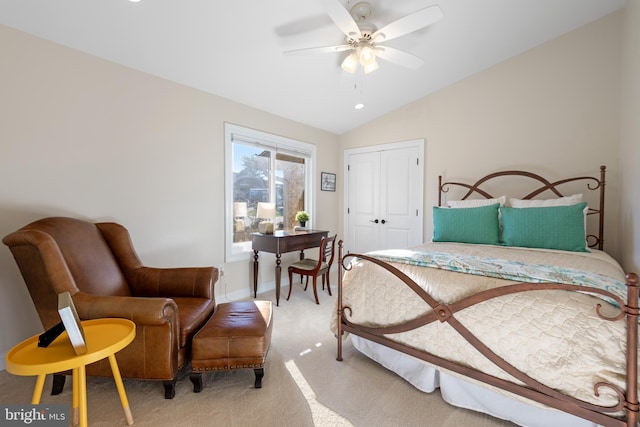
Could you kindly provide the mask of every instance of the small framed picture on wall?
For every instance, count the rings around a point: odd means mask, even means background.
[[[321,190],[324,191],[336,191],[336,174],[332,173],[325,172],[321,172]]]

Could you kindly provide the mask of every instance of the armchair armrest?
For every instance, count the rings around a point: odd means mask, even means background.
[[[126,296],[97,296],[78,291],[73,297],[75,307],[81,319],[87,319],[111,317],[124,318],[131,320],[136,324],[136,337],[130,345],[118,353],[118,361],[122,376],[129,378],[137,378],[170,380],[174,378],[182,363],[180,329],[177,304],[169,298],[146,298]],[[101,361],[88,367],[88,374],[102,376],[111,374],[110,366]]]
[[[73,297],[74,304],[80,318],[84,320],[90,319],[111,317],[120,318],[125,318],[131,320],[136,324],[152,326],[157,325],[173,324],[177,332],[178,323],[177,306],[175,302],[168,298],[146,298],[123,296],[100,296],[92,295],[82,292],[77,292]]]
[[[131,270],[126,272],[127,281],[133,294],[137,296],[158,297],[196,297],[210,299],[214,300],[214,285],[218,278],[218,268],[209,267],[165,268],[141,267],[137,269]]]
[[[148,297],[194,297],[214,299],[214,285],[218,278],[218,269],[213,267],[165,268],[156,268],[144,266],[138,257],[132,244],[128,231],[121,225],[114,223],[96,223],[97,227],[110,247],[124,274],[133,295]]]

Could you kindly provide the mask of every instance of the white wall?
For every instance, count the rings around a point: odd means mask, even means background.
[[[425,240],[430,240],[433,231],[431,206],[437,205],[437,176],[442,173],[448,179],[472,180],[498,170],[513,169],[531,170],[551,179],[582,175],[598,175],[600,164],[608,167],[605,246],[612,255],[617,256],[617,240],[618,202],[621,172],[618,149],[619,139],[621,48],[623,13],[618,12],[542,45],[439,91],[341,136],[341,149],[421,138],[426,139],[425,202]]]
[[[0,238],[32,221],[46,216],[63,215],[96,221],[113,220],[128,227],[141,260],[148,265],[157,267],[216,265],[224,263],[224,125],[226,121],[317,145],[317,210],[314,220],[316,228],[338,231],[338,193],[320,192],[319,171],[337,172],[334,161],[339,157],[337,136],[211,95],[157,78],[0,26],[0,97]],[[0,363],[4,368],[4,354],[19,341],[41,331],[41,325],[16,265],[7,247],[0,245]],[[220,298],[230,294],[248,296],[252,287],[251,262],[227,263],[225,276],[215,290]],[[273,256],[265,255],[261,263],[261,282],[264,287],[273,280]]]
[[[623,40],[623,59],[621,93],[621,137],[620,144],[621,178],[620,209],[620,250],[622,263],[626,270],[640,273],[640,199],[639,195],[640,175],[640,0],[628,0],[625,12]]]

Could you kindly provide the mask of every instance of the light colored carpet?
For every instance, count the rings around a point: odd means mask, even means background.
[[[314,304],[312,291],[303,292],[299,285],[295,285],[290,302],[282,299],[276,308],[273,291],[257,297],[274,300],[274,325],[271,349],[268,355],[262,389],[253,389],[254,375],[252,370],[204,374],[204,391],[194,394],[188,377],[178,381],[175,399],[165,400],[161,383],[125,380],[125,386],[136,426],[289,426],[296,427],[355,426],[427,426],[450,427],[467,426],[480,427],[509,426],[513,424],[481,414],[453,407],[444,402],[438,392],[427,394],[416,389],[404,380],[354,350],[348,338],[345,343],[342,362],[336,361],[336,341],[328,327],[336,298],[319,291],[320,305]],[[89,421],[90,426],[127,426],[113,380],[108,378],[89,378],[87,386]],[[15,376],[0,370],[0,404],[29,404],[36,378]],[[43,404],[71,404],[70,377],[62,395],[50,396],[51,376],[48,376],[42,400]]]

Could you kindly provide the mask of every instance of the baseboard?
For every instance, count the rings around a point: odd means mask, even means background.
[[[254,297],[252,290],[246,288],[228,293],[224,293],[220,295],[216,295],[216,302],[220,303],[236,301],[252,298]],[[273,297],[275,300],[275,282],[269,282],[258,285],[258,294],[269,291],[273,291]],[[288,287],[288,284],[285,286]],[[282,283],[281,288],[282,290]]]
[[[226,294],[226,287],[225,276],[222,276],[221,281],[215,286],[219,289],[223,289],[220,294],[216,294],[216,302],[219,303],[229,302],[249,299],[254,297],[252,289],[245,288]],[[269,292],[273,293],[268,298],[275,300],[275,281],[263,283],[258,285],[258,289],[257,292],[259,294]],[[281,298],[285,290],[288,290],[288,280],[283,280],[281,283]],[[336,274],[338,270],[337,264],[333,264],[329,274]],[[333,278],[332,283],[337,284],[337,278]]]

